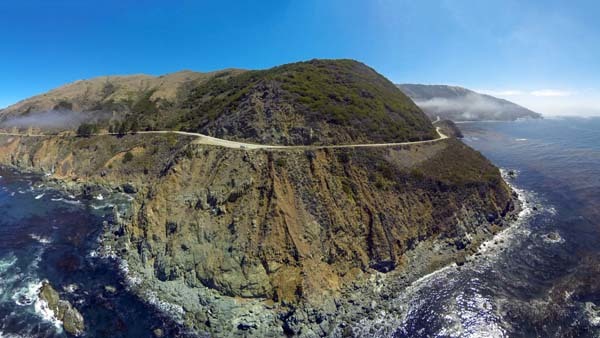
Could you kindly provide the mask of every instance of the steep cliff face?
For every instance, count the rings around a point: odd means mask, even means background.
[[[84,138],[64,137],[42,138],[0,137],[0,163],[52,173],[54,178],[115,188],[130,184],[136,192],[132,216],[118,235],[119,254],[139,264],[135,269],[144,272],[153,286],[178,281],[193,289],[212,289],[225,296],[272,301],[294,307],[312,306],[317,307],[338,297],[348,285],[370,273],[402,271],[405,267],[405,256],[422,241],[437,239],[459,249],[468,245],[470,234],[497,222],[512,208],[510,191],[501,178],[497,169],[479,154],[458,141],[451,139],[438,143],[374,149],[318,149],[303,151],[275,151],[232,149],[195,144],[189,139],[172,135],[131,135],[121,138],[106,136]],[[189,324],[198,329],[211,330],[204,320],[190,319]],[[189,312],[208,310],[188,308]]]
[[[131,230],[132,236],[147,264],[154,267],[157,278],[164,280],[183,278],[190,284],[210,287],[232,296],[271,298],[275,300],[297,301],[307,295],[338,289],[359,271],[375,270],[388,271],[402,264],[402,255],[420,240],[432,237],[456,237],[472,231],[477,222],[460,227],[455,226],[467,218],[466,212],[482,215],[481,224],[489,214],[492,220],[507,212],[509,205],[508,190],[492,166],[461,144],[453,141],[429,149],[345,150],[321,150],[302,152],[249,152],[190,146],[182,157],[175,159],[158,182],[150,187]],[[468,165],[451,157],[465,155],[473,160]],[[455,177],[456,170],[462,170],[464,176]]]

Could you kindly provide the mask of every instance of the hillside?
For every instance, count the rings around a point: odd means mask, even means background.
[[[36,114],[41,114],[39,120],[50,120],[45,115],[48,110],[60,112],[73,111],[72,119],[97,123],[102,129],[123,121],[142,130],[179,130],[192,131],[227,139],[286,145],[397,142],[436,138],[434,129],[420,109],[388,80],[364,64],[350,60],[312,60],[256,71],[227,70],[210,73],[183,72],[157,77],[141,75],[125,77],[109,77],[77,82],[21,102],[0,112],[0,120],[6,125],[13,125],[25,116],[27,121],[34,121]]]
[[[487,120],[510,121],[526,118],[541,118],[541,115],[528,109],[506,100],[483,94],[478,93],[465,88],[453,86],[439,85],[401,84],[397,86],[407,95],[429,116],[433,119],[438,117],[455,121]]]
[[[0,122],[4,125],[22,127],[29,125],[46,129],[73,129],[83,122],[95,122],[105,127],[118,121],[128,121],[141,120],[146,127],[161,126],[161,119],[166,118],[188,94],[191,89],[213,77],[218,76],[224,77],[245,72],[242,70],[230,69],[221,71],[206,73],[183,71],[161,76],[140,75],[118,76],[106,76],[85,80],[80,80],[60,87],[39,95],[26,99],[4,109],[0,110]],[[62,123],[54,123],[54,119]]]

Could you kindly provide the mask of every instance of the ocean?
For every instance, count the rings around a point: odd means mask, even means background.
[[[112,222],[111,203],[126,203],[126,196],[97,196],[88,200],[80,200],[45,187],[38,176],[14,172],[8,169],[0,169],[0,337],[67,337],[60,324],[44,311],[37,294],[42,282],[46,280],[80,311],[85,319],[87,337],[154,337],[153,329],[161,329],[166,336],[185,336],[180,327],[152,306],[143,302],[127,290],[127,283],[119,268],[119,262],[109,257],[100,257],[97,251],[99,236],[105,222]]]
[[[481,247],[478,254],[463,267],[450,266],[420,279],[392,300],[397,313],[379,313],[359,323],[365,335],[384,337],[600,337],[600,118],[559,118],[512,122],[483,122],[458,124],[465,136],[464,142],[482,153],[502,170],[506,179],[519,193],[524,207],[517,222]]]
[[[463,141],[479,151],[502,169],[508,182],[518,191],[524,207],[517,222],[481,247],[478,254],[461,267],[450,266],[422,278],[389,300],[399,312],[373,314],[358,324],[369,336],[392,337],[600,337],[600,118],[566,118],[511,122],[459,124],[465,136]],[[36,293],[42,280],[47,280],[63,293],[82,313],[86,320],[86,337],[152,337],[154,329],[161,328],[167,336],[183,336],[181,328],[162,313],[131,294],[115,260],[97,255],[98,237],[105,222],[111,222],[108,203],[119,203],[100,196],[90,200],[77,200],[44,187],[38,177],[2,169],[0,183],[0,337],[67,337],[66,333],[40,310]]]

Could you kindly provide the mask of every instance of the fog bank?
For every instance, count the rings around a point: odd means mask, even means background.
[[[12,117],[8,117],[0,122],[0,127],[5,128],[29,128],[54,129],[73,129],[78,127],[81,123],[100,120],[109,117],[108,113],[96,111],[97,112],[76,112],[68,110],[53,110],[47,111]]]

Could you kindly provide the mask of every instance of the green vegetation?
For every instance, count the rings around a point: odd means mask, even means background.
[[[447,184],[462,185],[485,182],[495,184],[501,184],[501,177],[496,167],[480,153],[473,150],[461,142],[456,140],[448,140],[449,146],[434,157],[420,165],[418,176],[432,178],[443,182]]]
[[[151,99],[153,94],[154,94],[155,90],[148,90],[141,95],[133,105],[131,109],[134,115],[153,115],[158,112],[158,108],[155,102]]]
[[[123,136],[129,133],[133,133],[133,134],[137,133],[140,129],[139,123],[137,119],[133,116],[127,115],[123,121],[117,121],[109,125],[109,133],[113,134],[117,134],[119,136]]]
[[[122,162],[125,163],[131,162],[133,160],[134,156],[129,150],[124,156]]]
[[[93,135],[94,134],[98,133],[98,129],[99,129],[97,124],[86,123],[82,123],[78,128],[77,131],[77,135],[81,137],[89,137]]]
[[[102,94],[104,98],[106,98],[112,95],[112,94],[116,92],[117,88],[111,81],[110,83],[107,77],[107,80],[104,85],[102,89]]]
[[[66,100],[60,100],[53,108],[54,110],[63,111],[67,110],[68,111],[72,110],[73,106],[72,103]]]
[[[275,162],[275,164],[279,167],[285,167],[286,163],[286,159],[283,157],[278,158]]]
[[[285,65],[262,71],[252,71],[226,78],[214,78],[192,90],[190,96],[183,104],[184,116],[178,125],[184,130],[201,130],[207,128],[216,120],[238,113],[244,109],[254,110],[254,115],[262,113],[254,107],[249,107],[248,99],[252,96],[260,97],[265,102],[270,102],[272,107],[283,107],[285,102],[291,105],[295,113],[304,117],[307,126],[318,129],[320,124],[325,123],[337,125],[355,133],[365,135],[378,140],[397,141],[429,139],[436,137],[429,121],[416,105],[409,99],[392,83],[370,68],[358,62],[350,60],[313,60],[308,62],[303,62]]]
[[[420,109],[391,82],[364,64],[351,60],[310,60],[257,71],[230,70],[203,75],[192,80],[167,75],[160,81],[150,77],[132,81],[132,77],[102,78],[99,83],[92,80],[69,86],[69,91],[59,95],[60,89],[49,93],[59,109],[73,109],[71,102],[78,102],[78,109],[101,112],[94,122],[114,133],[122,135],[140,130],[186,130],[225,138],[275,144],[330,144],[360,142],[397,142],[436,138],[435,130]],[[11,109],[23,114],[36,103],[24,103]],[[75,86],[80,93],[73,94]],[[68,92],[70,102],[64,99]]]

